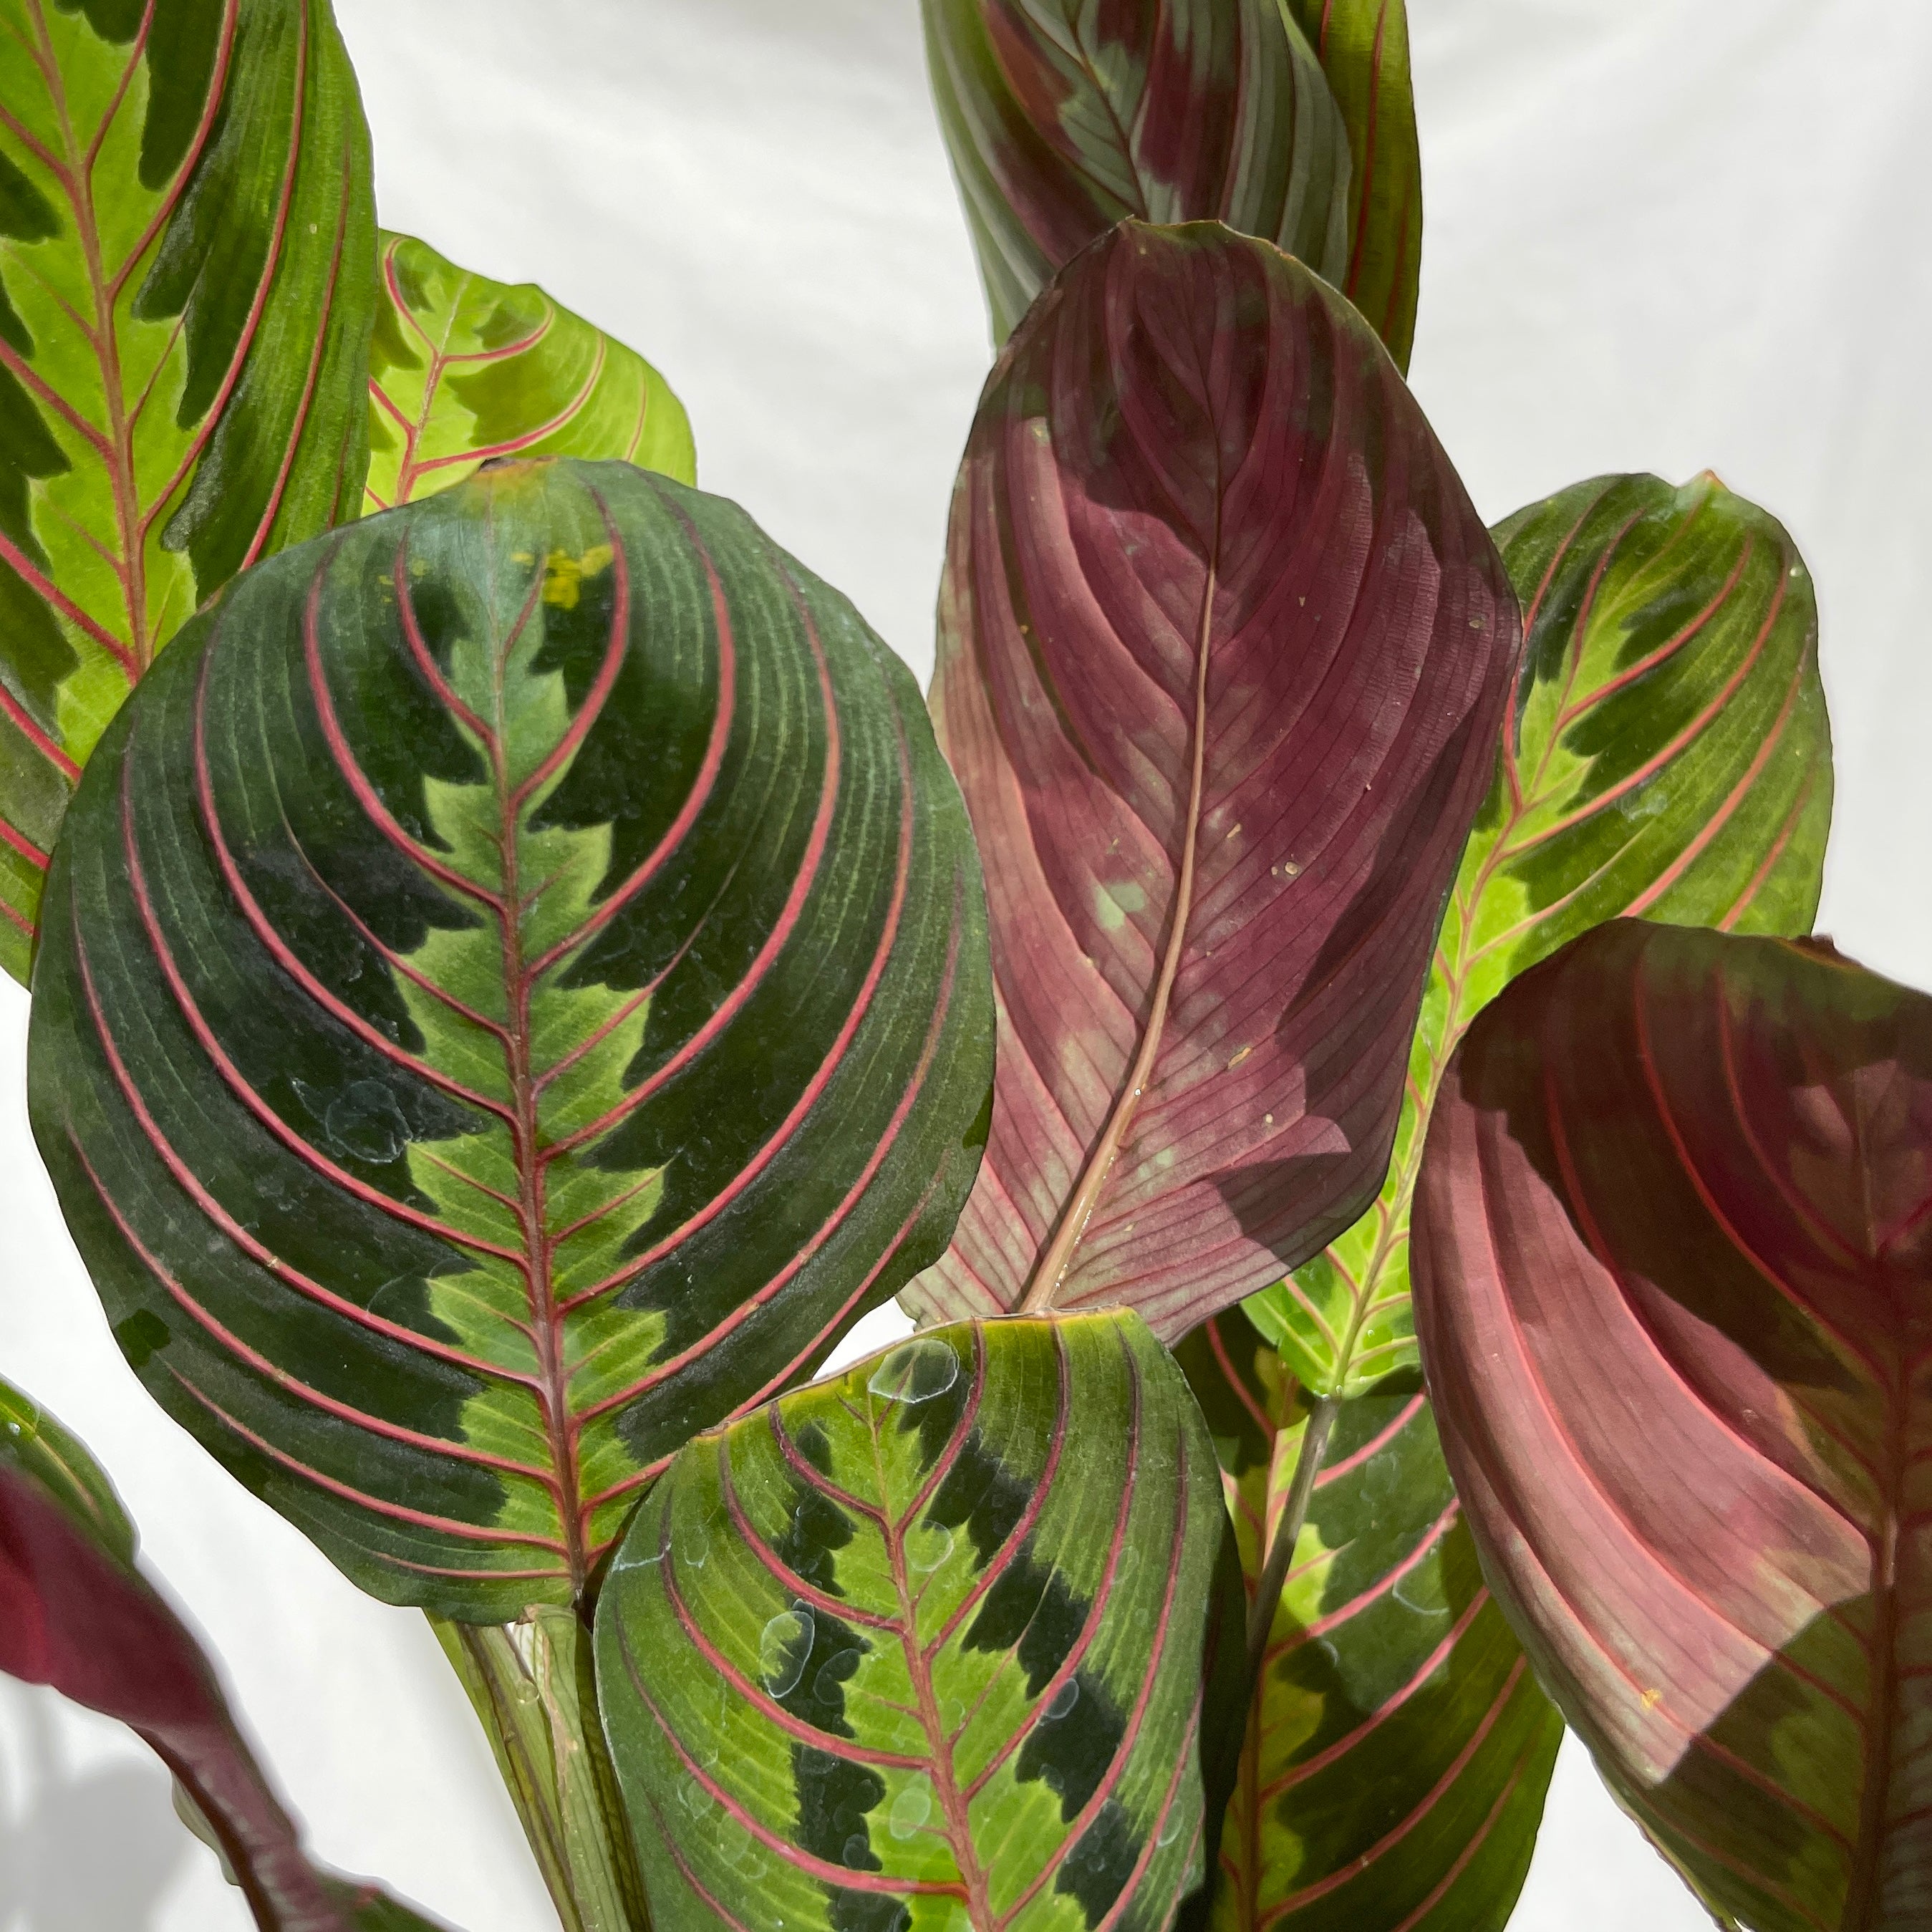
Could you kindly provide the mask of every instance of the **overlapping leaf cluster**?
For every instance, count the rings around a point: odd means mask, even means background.
[[[838,1932],[1493,1928],[1524,1879],[1564,1713],[1712,1906],[1759,1927],[1906,1922],[1926,1869],[1916,1628],[1925,1122],[1922,1015],[1836,961],[1727,934],[1803,934],[1816,910],[1832,784],[1810,581],[1786,534],[1714,479],[1596,478],[1486,530],[1408,388],[1422,208],[1402,0],[925,0],[933,86],[1002,349],[969,437],[949,532],[931,727],[906,673],[844,602],[693,479],[690,426],[650,364],[533,287],[494,284],[374,224],[366,130],[326,0],[79,0],[14,8],[0,81],[0,874],[11,970],[34,968],[34,1130],[124,1352],[159,1402],[369,1590],[428,1607],[485,1723],[568,1932],[805,1924]],[[166,1713],[121,1700],[197,1795],[263,1926],[400,1922],[309,1867],[182,1633],[133,1568],[131,1531],[78,1445],[39,1428],[0,1476],[16,1667],[91,1696],[47,1611],[84,1587],[121,1605],[119,1666],[193,1693]],[[931,1329],[836,1378],[801,1388],[858,1316],[897,1292]],[[1653,1494],[1619,1497],[1618,1427],[1660,1414]],[[1658,1169],[1646,1205],[1614,1179],[1624,1134]],[[1718,1469],[1708,1538],[1671,1474]],[[1600,988],[1629,1035],[1581,1040],[1574,1017]],[[1614,1363],[1624,1411],[1594,1399],[1582,1360]],[[1666,1668],[1643,1620],[1687,1636]]]

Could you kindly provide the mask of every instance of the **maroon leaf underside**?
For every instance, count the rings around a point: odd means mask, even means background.
[[[303,1852],[297,1829],[242,1738],[197,1642],[151,1586],[99,1546],[28,1476],[0,1466],[0,1672],[42,1685],[130,1726],[166,1764],[209,1822],[259,1925],[270,1932],[353,1932],[365,1906],[389,1903],[374,1888],[345,1882],[320,1872]],[[411,1915],[401,1922],[428,1925]]]
[[[941,742],[961,781],[986,862],[999,1006],[997,1094],[986,1162],[950,1253],[906,1298],[926,1320],[1036,1306],[1130,1305],[1170,1340],[1318,1250],[1362,1211],[1385,1168],[1430,950],[1465,835],[1486,782],[1521,634],[1504,568],[1454,471],[1382,346],[1346,302],[1276,248],[1210,224],[1160,230],[1127,222],[1064,269],[1010,342],[982,397],[954,500],[932,706]]]
[[[1454,1061],[1436,1109],[1419,1189],[1413,1252],[1419,1331],[1448,1460],[1492,1582],[1549,1687],[1626,1805],[1714,1909],[1762,1932],[1861,1932],[1932,1922],[1932,1004],[1810,943],[1748,939],[1621,920],[1592,932],[1523,977],[1478,1021]]]

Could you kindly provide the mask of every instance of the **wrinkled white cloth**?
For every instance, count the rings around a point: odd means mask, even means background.
[[[1427,222],[1414,386],[1487,516],[1605,470],[1648,467],[1677,481],[1708,466],[1786,521],[1817,578],[1838,754],[1839,810],[1822,928],[1871,964],[1932,986],[1932,895],[1924,889],[1932,786],[1919,746],[1932,697],[1922,532],[1932,517],[1932,383],[1924,351],[1932,286],[1919,198],[1932,166],[1932,12],[1846,0],[1413,0]],[[946,497],[988,352],[975,272],[928,103],[912,0],[336,0],[372,120],[382,220],[500,279],[531,278],[656,362],[691,410],[704,484],[736,497],[808,566],[847,592],[924,677]],[[150,1562],[218,1646],[238,1703],[324,1857],[409,1893],[463,1932],[538,1932],[555,1922],[466,1707],[421,1618],[362,1598],[292,1528],[243,1494],[156,1410],[122,1364],[38,1171],[21,1102],[26,1001],[0,986],[0,1186],[8,1232],[0,1369],[47,1401],[102,1455],[142,1529]],[[40,1694],[0,1684],[0,1925],[24,1932],[241,1932],[247,1913],[168,1813],[166,1778],[126,1734]],[[1564,1759],[1519,1932],[1697,1932],[1709,1922],[1610,1803],[1574,1745]]]

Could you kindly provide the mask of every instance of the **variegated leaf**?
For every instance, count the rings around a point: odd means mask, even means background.
[[[1520,978],[1476,1020],[1450,1062],[1430,1130],[1415,1206],[1415,1282],[1420,1339],[1447,1456],[1490,1579],[1550,1691],[1592,1750],[1610,1789],[1724,1924],[1759,1932],[1906,1932],[1932,1922],[1932,999],[1863,970],[1824,942],[1756,938],[1622,920],[1599,926]]]
[[[1451,1485],[1418,1376],[1412,1370],[1340,1407],[1275,1612],[1247,1726],[1238,1780],[1222,1832],[1214,1932],[1461,1932],[1503,1927],[1525,1880],[1563,1726],[1486,1586]],[[1214,1434],[1250,1593],[1256,1589],[1288,1501],[1315,1402],[1239,1311],[1227,1311],[1195,1331],[1178,1352]]]
[[[1201,1871],[1204,1820],[1198,1756],[1212,1585],[1226,1528],[1210,1443],[1180,1371],[1135,1316],[1115,1313],[959,1325],[926,1334],[687,1447],[638,1512],[597,1612],[599,1694],[660,1932],[957,1927],[962,1932],[1163,1928]]]
[[[986,286],[995,341],[1003,343],[1057,270],[1124,218],[1164,224],[1211,219],[1276,243],[1340,286],[1350,259],[1349,134],[1310,41],[1280,0],[1153,0],[1128,8],[1084,0],[922,0],[929,65],[936,104]]]
[[[17,1389],[0,1382],[0,1672],[52,1688],[134,1729],[172,1771],[195,1828],[217,1849],[263,1932],[438,1932],[433,1923],[368,1882],[346,1880],[314,1865],[303,1850],[300,1834],[238,1730],[212,1666],[194,1637],[135,1564],[135,1534],[106,1475],[80,1442]]]
[[[454,266],[423,242],[403,235],[381,236],[380,298],[370,356],[370,464],[364,511],[386,509],[454,485],[490,459],[521,454],[627,460],[691,484],[696,478],[689,421],[662,376],[639,356],[559,304],[534,284],[504,285]]]
[[[1575,486],[1513,516],[1496,533],[1526,612],[1527,647],[1490,794],[1470,839],[1444,923],[1410,1060],[1408,1092],[1389,1174],[1370,1214],[1287,1281],[1247,1305],[1301,1379],[1318,1393],[1354,1393],[1416,1360],[1408,1266],[1408,1212],[1430,1113],[1448,1056],[1476,1015],[1513,977],[1591,926],[1619,914],[1781,935],[1808,932],[1818,903],[1833,790],[1829,728],[1817,665],[1816,608],[1809,576],[1790,538],[1774,519],[1707,475],[1676,489],[1649,476],[1603,478]]]
[[[988,1159],[950,1254],[907,1298],[926,1319],[1045,1306],[1132,1305],[1165,1340],[1270,1282],[1348,1228],[1382,1184],[1443,898],[1488,779],[1520,644],[1516,601],[1502,562],[1433,434],[1381,346],[1342,298],[1280,250],[1211,224],[1157,230],[1126,223],[1065,270],[1006,347],[983,395],[954,500],[932,704],[986,860],[1001,1034]]]
[[[1347,128],[1352,167],[1348,219],[1348,259],[1339,283],[1382,338],[1399,367],[1406,371],[1414,336],[1422,243],[1423,206],[1420,162],[1410,66],[1406,0],[1280,0],[1286,11],[1300,25],[1318,56]]]
[[[52,875],[29,1049],[35,1134],[124,1350],[162,1405],[370,1590],[477,1622],[580,1596],[648,1479],[692,1433],[783,1389],[942,1246],[979,1157],[992,1046],[980,881],[967,822],[908,674],[840,598],[779,552],[736,507],[628,466],[552,460],[500,464],[421,503],[357,524],[251,571],[164,657],[86,778]]]
[[[107,722],[164,644],[213,591],[254,559],[325,530],[360,502],[367,453],[362,393],[374,303],[374,230],[368,140],[354,78],[326,0],[5,0],[0,5],[0,964],[26,980],[46,868],[74,785]]]

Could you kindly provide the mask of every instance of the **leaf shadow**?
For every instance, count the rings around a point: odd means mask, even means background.
[[[1851,1923],[1903,1927],[1932,1924],[1932,1878],[1920,1861],[1899,1855],[1885,1864],[1883,1837],[1866,1826],[1863,1736],[1858,1724],[1814,1686],[1844,1680],[1849,1656],[1873,1628],[1874,1600],[1868,1595],[1820,1614],[1765,1664],[1711,1722],[1685,1730],[1682,1754],[1663,1780],[1648,1786],[1615,1767],[1594,1723],[1573,1720],[1615,1798],[1679,1874],[1696,1873],[1694,1889],[1724,1924],[1733,1920],[1758,1932],[1814,1932]],[[1847,1902],[1861,1883],[1874,1889],[1862,1917]],[[1654,1707],[1668,1713],[1667,1693]]]
[[[0,1932],[158,1932],[168,1895],[194,1843],[172,1810],[170,1777],[159,1762],[128,1760],[76,1769],[59,1736],[54,1694],[34,1687],[8,1684],[0,1709],[14,1735],[14,1746],[0,1760]]]

